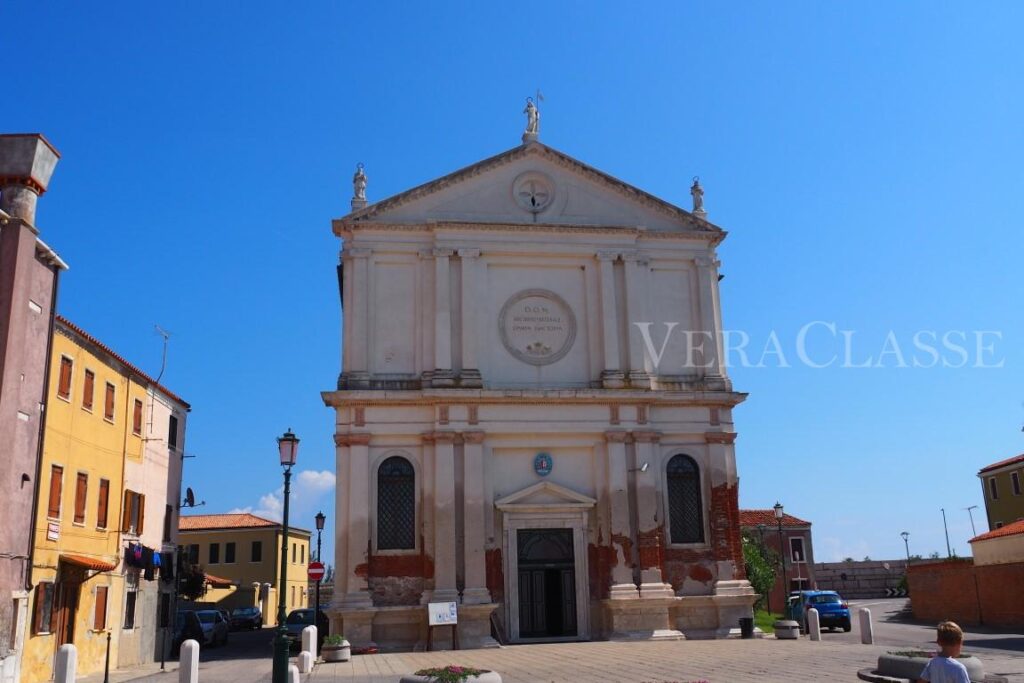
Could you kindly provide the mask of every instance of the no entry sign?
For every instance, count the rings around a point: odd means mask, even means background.
[[[309,580],[319,582],[325,576],[325,568],[322,563],[314,561],[309,564],[307,572]]]

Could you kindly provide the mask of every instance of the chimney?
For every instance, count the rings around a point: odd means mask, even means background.
[[[39,196],[45,192],[60,155],[52,145],[40,134],[0,134],[0,209],[13,217],[21,219],[34,227],[36,204]]]

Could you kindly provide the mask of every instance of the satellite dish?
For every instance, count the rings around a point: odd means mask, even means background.
[[[186,491],[186,495],[185,504],[189,507],[195,507],[195,500],[194,493],[191,487],[187,487]]]

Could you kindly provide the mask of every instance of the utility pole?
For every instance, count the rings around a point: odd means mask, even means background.
[[[973,520],[973,515],[972,510],[977,508],[977,505],[973,505],[965,508],[969,513],[972,529],[972,538],[977,536],[975,526]]]
[[[947,546],[947,557],[951,558],[952,556],[948,533],[948,527],[945,513],[944,508],[939,508],[942,512],[945,533],[945,537]]]

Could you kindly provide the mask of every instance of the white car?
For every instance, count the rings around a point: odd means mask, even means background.
[[[204,644],[212,647],[221,644],[227,644],[229,635],[229,624],[218,610],[197,610],[196,613],[203,631],[204,639]]]

